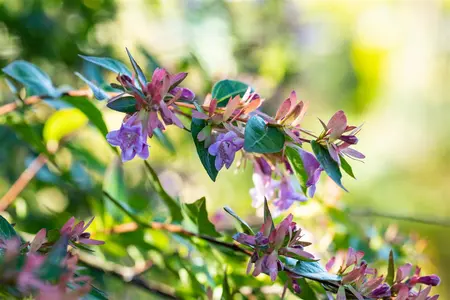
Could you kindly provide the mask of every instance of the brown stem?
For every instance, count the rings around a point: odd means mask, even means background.
[[[47,157],[41,153],[22,173],[6,193],[0,200],[0,211],[6,210],[11,203],[12,203],[28,184],[41,168],[45,165],[47,161]]]
[[[165,299],[179,299],[175,294],[174,288],[159,283],[153,282],[146,280],[141,277],[142,271],[139,269],[126,267],[110,262],[101,262],[98,258],[91,255],[80,253],[79,256],[79,261],[91,269],[102,272],[106,274],[117,278],[121,280],[125,283],[133,285],[153,294],[157,295]]]
[[[143,222],[136,216],[131,213],[125,208],[121,205],[119,201],[113,197],[107,192],[103,191],[104,195],[126,214],[134,221],[135,225],[127,225],[124,227],[134,228],[135,231],[139,227],[170,232],[190,237],[195,237],[206,241],[210,243],[230,249],[247,255],[251,255],[251,252],[245,249],[240,247],[238,243],[230,243],[218,240],[212,237],[205,235],[192,232],[185,230],[182,226],[178,225],[165,223],[155,222]]]

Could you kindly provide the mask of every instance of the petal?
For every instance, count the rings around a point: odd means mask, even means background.
[[[223,115],[223,120],[228,120],[237,108],[241,100],[240,96],[238,95],[237,95],[229,101],[226,107],[225,111]]]
[[[347,126],[347,119],[345,113],[341,110],[340,110],[334,114],[329,121],[327,125],[327,128],[331,131],[330,135],[330,139],[336,139],[340,137],[345,131]]]
[[[290,110],[292,105],[291,100],[291,98],[287,98],[287,99],[283,101],[276,113],[275,120],[280,120],[284,118]]]
[[[122,161],[124,162],[132,160],[136,154],[136,153],[133,148],[130,148],[126,149],[122,149],[121,158],[122,156]]]
[[[215,161],[215,167],[218,172],[222,167],[223,167],[224,163],[223,159],[219,156],[221,155],[217,155]]]
[[[192,112],[192,117],[194,118],[201,119],[205,119],[203,120],[210,119],[208,118],[210,117],[205,114],[201,112],[195,110],[193,111]]]
[[[327,145],[328,151],[333,160],[339,164],[340,166],[340,158],[337,150],[335,145],[332,143],[327,143]]]
[[[61,234],[69,234],[72,230],[75,223],[75,218],[73,217],[71,217],[63,226],[60,231]]]
[[[146,144],[142,144],[142,148],[137,154],[139,157],[145,160],[149,157],[149,146]]]
[[[81,238],[79,241],[79,243],[89,245],[102,245],[106,243],[103,241],[91,239],[85,239]]]
[[[187,77],[188,73],[186,72],[182,72],[170,76],[170,85],[172,88],[172,89],[178,85]]]
[[[208,149],[208,153],[214,156],[216,156],[218,154],[219,148],[221,144],[221,142],[219,141],[217,142],[216,142],[210,145]]]
[[[41,229],[36,235],[30,245],[30,251],[33,252],[37,251],[42,245],[42,244],[46,242],[46,229]]]
[[[81,233],[82,232],[85,232],[91,224],[93,221],[95,217],[94,215],[86,224],[82,229]]]
[[[106,138],[109,144],[111,144],[113,146],[120,146],[121,141],[119,139],[119,135],[120,131],[118,130],[117,130],[109,132],[106,136]]]

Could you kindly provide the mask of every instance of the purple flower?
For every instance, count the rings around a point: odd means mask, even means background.
[[[135,114],[124,122],[119,130],[109,132],[106,137],[108,142],[113,146],[120,146],[122,153],[122,161],[128,161],[132,159],[137,155],[143,159],[147,159],[149,155],[149,147],[146,140],[147,138],[143,131],[141,122],[136,122],[137,115]]]
[[[390,297],[391,295],[390,287],[388,284],[384,283],[383,283],[372,291],[371,292],[369,295],[370,298],[374,298],[378,299],[379,298]]]
[[[286,210],[296,201],[305,201],[308,199],[303,194],[296,191],[293,185],[293,182],[289,176],[283,176],[279,185],[278,197],[274,201],[274,205],[281,211]]]
[[[439,285],[440,281],[440,278],[436,275],[432,274],[434,275],[423,276],[419,277],[417,281],[419,283],[420,283],[431,286],[435,286]]]
[[[297,149],[303,162],[304,167],[308,177],[306,184],[307,189],[308,187],[308,196],[313,197],[315,193],[316,189],[316,185],[318,181],[323,170],[320,165],[320,164],[316,158],[313,154],[302,149],[298,147]]]
[[[236,152],[242,148],[244,143],[244,139],[240,137],[233,131],[230,131],[225,134],[221,134],[217,137],[216,142],[213,143],[208,149],[209,154],[216,156],[215,163],[215,167],[218,171],[225,165],[228,170],[234,160]]]
[[[264,158],[254,158],[254,173],[252,177],[254,185],[254,188],[250,189],[250,194],[252,198],[252,206],[256,208],[260,206],[264,203],[265,198],[269,200],[273,199],[275,192],[275,188],[279,185],[277,181],[272,178],[272,169],[268,163]]]

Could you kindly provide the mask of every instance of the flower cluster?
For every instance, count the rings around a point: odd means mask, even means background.
[[[172,75],[164,69],[157,68],[149,82],[131,55],[128,52],[134,71],[132,77],[121,73],[117,77],[119,84],[111,85],[122,92],[109,99],[107,107],[127,113],[119,130],[111,131],[106,137],[110,144],[121,148],[123,162],[133,159],[136,155],[143,159],[147,159],[149,155],[149,146],[146,139],[152,137],[155,130],[164,130],[169,124],[184,128],[179,116],[201,121],[202,125],[193,136],[197,149],[206,148],[207,151],[198,150],[200,158],[206,169],[215,168],[212,173],[210,169],[208,173],[214,181],[216,175],[223,167],[230,168],[238,152],[242,152],[242,160],[253,162],[254,170],[253,180],[256,186],[250,191],[255,208],[260,206],[265,197],[275,206],[278,212],[288,209],[293,203],[307,200],[307,196],[313,197],[322,171],[328,174],[339,174],[331,177],[341,188],[339,167],[348,171],[348,163],[343,168],[340,163],[344,155],[354,159],[363,159],[364,155],[352,148],[358,141],[356,135],[362,127],[349,126],[344,111],[337,111],[326,124],[320,120],[325,130],[318,136],[302,127],[301,123],[306,113],[308,104],[298,99],[296,92],[292,91],[287,99],[282,102],[274,117],[264,114],[258,110],[264,100],[259,94],[245,84],[240,82],[229,80],[220,81],[214,86],[212,94],[208,95],[201,106],[194,101],[195,94],[190,90],[178,86],[186,77],[188,73],[179,73]],[[318,145],[311,153],[303,149],[303,145],[309,143]],[[293,148],[300,160],[293,160],[290,153],[286,152],[287,148]],[[303,177],[301,186],[297,183],[299,175]],[[322,148],[326,151],[326,155],[318,153]],[[335,160],[336,165],[323,162]],[[302,175],[294,170],[304,170]],[[215,160],[212,167],[209,160]],[[261,166],[267,163],[271,168]]]
[[[77,269],[78,256],[71,253],[68,249],[69,244],[73,246],[80,244],[100,245],[105,242],[90,239],[89,234],[85,231],[91,223],[93,218],[85,225],[83,221],[73,226],[75,221],[72,217],[62,228],[58,239],[48,236],[46,229],[41,229],[31,242],[23,242],[17,234],[9,239],[0,239],[0,251],[4,254],[0,258],[0,281],[8,285],[12,294],[19,296],[33,295],[37,299],[59,299],[76,300],[90,292],[92,286],[90,277],[78,275]],[[5,219],[0,220],[5,223]]]
[[[298,228],[293,220],[293,216],[291,213],[275,228],[270,214],[266,219],[259,232],[253,235],[242,233],[238,233],[232,238],[240,243],[249,246],[254,250],[249,261],[246,273],[250,273],[253,267],[252,275],[257,276],[262,273],[269,275],[272,281],[275,281],[278,275],[278,272],[284,270],[284,265],[279,256],[289,257],[302,260],[313,260],[314,256],[303,248],[311,244],[301,240],[302,236],[302,230]]]
[[[388,278],[378,274],[377,269],[369,268],[367,262],[363,261],[364,252],[349,248],[346,255],[338,269],[337,274],[343,277],[341,281],[342,285],[338,292],[338,299],[345,300],[346,298],[345,288],[347,288],[353,295],[359,299],[377,299],[386,298],[400,300],[435,300],[439,298],[439,295],[429,296],[431,291],[431,287],[436,286],[441,282],[437,275],[420,276],[420,268],[416,267],[414,274],[411,275],[413,266],[409,263],[399,267],[396,272],[395,279],[388,283]],[[336,257],[333,257],[326,265],[326,270],[331,271],[336,262]],[[422,285],[427,286],[423,289]]]
[[[109,133],[106,138],[111,145],[120,147],[122,151],[122,160],[127,161],[132,159],[137,155],[143,159],[149,158],[149,147],[147,143],[147,136],[151,138],[156,129],[165,130],[166,126],[173,124],[181,128],[184,128],[183,124],[174,112],[176,108],[176,101],[183,100],[188,101],[192,101],[195,96],[191,90],[177,86],[186,78],[187,73],[169,74],[165,69],[157,68],[154,72],[151,81],[147,82],[144,75],[140,76],[141,72],[136,72],[136,78],[132,78],[124,74],[119,74],[116,79],[121,85],[114,85],[124,91],[108,100],[108,106],[112,107],[125,100],[134,99],[134,101],[125,117],[120,129]]]

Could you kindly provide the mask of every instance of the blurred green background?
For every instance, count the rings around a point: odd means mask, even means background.
[[[351,124],[365,123],[357,148],[368,156],[364,164],[353,163],[357,181],[347,178],[344,183],[351,192],[339,196],[339,204],[348,206],[356,214],[347,216],[356,227],[363,224],[381,227],[396,223],[404,235],[415,233],[428,242],[424,252],[427,256],[415,256],[413,263],[421,263],[426,271],[441,275],[442,283],[439,289],[445,299],[449,295],[450,265],[450,228],[372,216],[370,211],[450,223],[450,206],[447,201],[450,190],[450,99],[450,1],[427,0],[419,1],[341,1],[187,0],[183,1],[129,0],[0,0],[0,67],[18,59],[28,60],[49,73],[55,84],[82,88],[83,84],[72,72],[79,71],[94,79],[103,80],[99,70],[83,63],[78,54],[112,57],[126,61],[125,47],[129,48],[136,59],[151,68],[158,64],[172,71],[186,70],[190,73],[184,85],[193,89],[200,99],[209,91],[213,82],[225,78],[237,79],[251,84],[266,100],[263,109],[271,114],[292,89],[311,104],[303,127],[320,131],[319,117],[325,121],[338,109],[346,110]],[[73,214],[80,211],[81,204],[94,202],[86,192],[99,180],[114,155],[94,129],[88,128],[76,134],[71,144],[77,151],[58,154],[58,159],[64,164],[71,164],[77,153],[82,159],[73,174],[81,190],[74,190],[56,182],[49,170],[40,172],[20,196],[9,212],[24,220],[23,230],[33,231],[35,223],[60,226],[64,217],[54,220],[52,213]],[[222,171],[216,183],[211,182],[202,169],[189,136],[184,132],[171,128],[167,131],[175,143],[177,154],[172,155],[153,142],[149,161],[157,169],[165,187],[188,203],[206,195],[209,210],[215,212],[225,205],[230,206],[242,215],[251,217],[255,214],[248,191],[252,186],[251,169]],[[34,157],[32,151],[5,126],[0,126],[0,195],[4,194]],[[125,164],[126,180],[130,187],[130,198],[138,198],[136,207],[151,209],[154,217],[158,215],[158,205],[140,196],[145,187],[141,185],[142,168],[139,160]],[[307,204],[295,205],[294,212],[297,216],[311,217],[314,212],[314,199]],[[104,110],[104,116],[110,128],[117,128],[122,120],[120,114]],[[11,102],[13,98],[5,83],[0,82],[0,103]],[[319,198],[330,192],[329,183],[325,181],[319,191]],[[36,118],[46,119],[48,112],[43,108]],[[92,155],[91,159],[86,158],[86,151]]]

